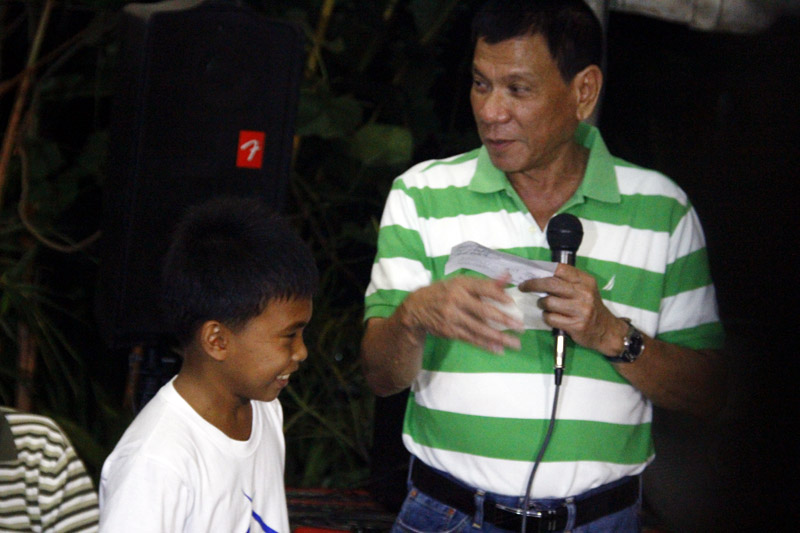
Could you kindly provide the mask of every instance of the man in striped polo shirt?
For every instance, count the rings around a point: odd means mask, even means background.
[[[375,394],[387,396],[411,387],[402,436],[412,456],[408,495],[395,524],[395,531],[491,531],[506,530],[639,531],[640,474],[655,456],[650,431],[653,404],[704,416],[718,411],[725,399],[724,371],[717,351],[723,339],[701,226],[684,192],[665,176],[612,157],[597,130],[583,123],[593,112],[601,89],[602,29],[595,15],[581,0],[490,0],[473,21],[474,52],[471,103],[483,147],[449,159],[420,163],[396,179],[386,203],[366,303],[362,361],[367,380]],[[508,287],[508,279],[490,279],[465,269],[444,274],[452,247],[467,241],[533,260],[550,260],[546,230],[551,217],[566,212],[579,218],[584,234],[575,265],[559,264],[554,275]],[[562,387],[553,378],[553,328],[563,329],[571,338]],[[523,302],[523,320],[500,309]],[[556,404],[552,434],[547,430]]]
[[[52,420],[43,416],[19,412],[5,407],[0,407],[0,531],[43,532],[97,532],[99,516],[97,494],[81,460],[76,454],[68,438]]]

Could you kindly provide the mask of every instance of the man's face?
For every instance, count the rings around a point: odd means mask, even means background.
[[[243,401],[253,399],[263,401],[272,401],[289,382],[289,376],[298,369],[299,365],[307,356],[307,350],[303,338],[303,330],[310,320],[312,312],[312,303],[310,299],[300,299],[272,300],[260,315],[250,320],[240,331],[232,332],[229,345],[230,354],[225,362],[228,366],[227,377],[232,393]]]
[[[536,34],[490,44],[479,38],[474,51],[471,103],[481,141],[486,147],[494,165],[508,175],[546,168],[561,156],[567,154],[578,122],[577,113],[578,100],[575,89],[563,80],[542,35]]]

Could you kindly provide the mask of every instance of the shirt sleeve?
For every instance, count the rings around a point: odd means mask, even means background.
[[[119,533],[133,532],[164,533],[176,533],[184,530],[184,521],[191,511],[191,492],[186,482],[182,480],[176,471],[166,465],[141,457],[119,458],[113,463],[104,468],[100,488],[100,532]]]
[[[714,285],[711,276],[706,244],[700,220],[691,205],[670,236],[669,262],[665,273],[664,294],[659,315],[658,338],[665,341],[694,349],[721,349],[724,339],[724,333],[719,316]]]
[[[406,187],[404,177],[414,170],[410,171],[395,180],[387,199],[381,221],[378,237],[376,257],[371,272],[371,279],[365,295],[365,319],[390,316],[410,292],[430,284],[432,280],[432,271],[420,228],[420,222],[415,195],[416,189]]]

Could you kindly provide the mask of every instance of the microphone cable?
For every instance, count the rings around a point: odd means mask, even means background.
[[[558,380],[555,386],[553,401],[552,411],[547,431],[532,468],[531,472],[529,476],[525,495],[522,508],[522,514],[521,533],[526,533],[526,523],[528,515],[528,508],[530,501],[530,495],[535,474],[542,460],[544,454],[547,448],[553,432],[556,418],[556,412],[560,389],[560,380]]]
[[[547,222],[546,237],[551,250],[551,257],[554,262],[575,266],[575,256],[583,238],[583,229],[580,220],[574,215],[567,213],[559,213]],[[521,533],[525,533],[533,479],[550,441],[554,429],[558,399],[564,370],[564,363],[566,348],[565,344],[566,334],[563,330],[556,328],[552,331],[556,338],[555,351],[555,388],[553,398],[552,412],[546,434],[533,465],[528,481],[522,511]]]

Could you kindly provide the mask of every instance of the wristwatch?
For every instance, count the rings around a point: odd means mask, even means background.
[[[628,325],[628,329],[626,334],[623,339],[623,350],[618,356],[606,356],[607,360],[616,363],[632,363],[641,355],[645,347],[642,333],[632,325],[630,318],[622,318]]]

